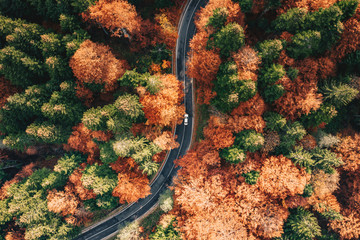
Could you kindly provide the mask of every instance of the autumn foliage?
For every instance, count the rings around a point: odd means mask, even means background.
[[[183,88],[181,82],[178,81],[174,75],[161,75],[159,79],[161,83],[162,87],[157,93],[153,94],[147,93],[140,98],[140,102],[143,106],[143,110],[147,119],[147,124],[155,124],[163,126],[173,126],[173,125],[181,122],[185,112],[185,108],[181,103],[184,96]]]
[[[88,129],[81,123],[78,125],[73,127],[73,131],[71,135],[68,140],[68,144],[64,146],[68,149],[73,149],[88,155],[88,162],[90,163],[94,163],[96,158],[97,160],[99,156],[99,151],[100,151],[98,146],[93,140],[93,139],[97,139],[101,141],[109,141],[112,135],[110,133],[106,133],[102,131],[93,131]]]
[[[97,84],[101,86],[103,85],[105,91],[114,91],[117,87],[117,81],[125,72],[128,67],[127,61],[116,59],[108,46],[101,44],[95,43],[89,40],[86,40],[81,44],[79,49],[75,53],[70,60],[70,65],[77,80],[77,96],[82,99],[88,100],[92,98],[91,92],[86,88],[86,84]]]

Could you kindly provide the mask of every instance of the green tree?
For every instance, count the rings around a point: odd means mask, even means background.
[[[91,130],[97,131],[100,130],[106,130],[106,126],[107,116],[104,114],[107,114],[103,112],[101,107],[96,107],[98,108],[91,108],[84,112],[83,116],[81,120],[81,121],[84,125],[86,127]]]
[[[244,173],[241,175],[245,178],[245,182],[251,185],[255,185],[257,182],[258,177],[259,179],[260,173],[261,172],[257,171],[252,170],[252,171],[245,173]]]
[[[227,8],[223,7],[224,8],[217,8],[214,10],[213,11],[213,15],[211,16],[210,17],[206,26],[211,26],[215,28],[217,30],[222,28],[225,24],[227,20],[228,14],[229,14]]]
[[[173,209],[173,192],[169,189],[167,189],[160,195],[159,200],[160,209],[164,212],[167,212]]]
[[[292,210],[284,226],[284,235],[283,235],[285,239],[294,240],[300,240],[298,239],[307,240],[311,240],[316,237],[321,236],[321,229],[315,216],[310,212],[306,210],[301,207]]]
[[[7,79],[11,81],[11,83],[17,86],[24,87],[38,83],[43,82],[44,80],[44,70],[42,64],[37,60],[18,50],[13,47],[8,46],[0,50],[0,65],[1,63],[0,73],[4,75]]]
[[[96,163],[93,165],[88,165],[85,169],[82,176],[81,180],[84,186],[85,187],[89,189],[93,189],[94,193],[100,195],[98,194],[102,195],[111,191],[116,187],[118,179],[116,174],[109,166],[105,164],[100,166]]]
[[[322,42],[321,39],[321,34],[319,31],[307,30],[309,31],[305,31],[297,33],[292,37],[292,40],[287,49],[288,52],[290,57],[292,57],[296,59],[302,59],[317,54]]]
[[[221,150],[220,154],[221,158],[222,158],[231,163],[236,164],[245,161],[246,157],[244,150],[234,147],[228,147],[230,148],[225,148]]]
[[[323,131],[319,130],[318,130],[316,135],[318,146],[321,148],[328,148],[338,144],[340,141],[338,137],[331,134],[328,134]]]
[[[129,94],[124,94],[126,95],[119,96],[114,103],[115,108],[120,111],[120,112],[126,116],[128,116],[131,120],[136,121],[143,118],[144,117],[144,113],[142,109],[143,106],[140,104],[138,96]]]
[[[260,85],[263,89],[266,85],[273,84],[280,79],[286,74],[286,72],[282,65],[278,64],[273,64],[268,67],[260,69],[260,79],[259,77]]]
[[[337,112],[334,106],[326,103],[321,105],[319,109],[315,111],[312,111],[307,115],[302,116],[301,120],[304,126],[307,127],[314,127],[318,126],[323,123],[329,123],[336,115],[337,117]]]
[[[115,152],[113,148],[113,142],[111,141],[107,142],[106,142],[99,145],[100,151],[100,159],[103,163],[108,164],[114,162],[118,159],[118,157]]]
[[[81,27],[79,23],[79,19],[75,16],[73,15],[63,14],[64,13],[60,14],[59,19],[60,26],[62,31],[67,33],[71,33],[78,29],[82,28]]]
[[[273,84],[275,85],[270,85],[265,88],[262,95],[263,95],[265,102],[269,103],[273,103],[273,102],[281,97],[285,92],[285,91],[284,87],[280,84]]]
[[[48,176],[44,178],[41,184],[42,188],[42,189],[47,190],[54,189],[54,188],[58,189],[62,187],[66,184],[67,180],[67,176],[62,174],[58,172],[51,172]]]
[[[349,18],[354,15],[357,8],[359,4],[359,1],[357,0],[343,0],[335,3],[334,5],[340,8],[341,12],[342,12],[341,21],[343,21]]]
[[[301,147],[295,147],[295,150],[292,150],[288,156],[294,163],[296,165],[306,169],[307,172],[311,173],[311,171],[315,164],[315,160],[313,159],[313,155],[309,152],[305,150]]]
[[[283,49],[283,46],[281,40],[275,39],[273,40],[266,40],[258,44],[257,48],[259,52],[259,56],[261,57],[263,63],[268,64],[272,63],[275,60],[279,58],[280,54],[280,53]]]
[[[70,134],[71,133],[70,128],[65,128],[61,126],[52,124],[53,123],[47,122],[35,122],[31,124],[26,128],[26,133],[30,136],[34,137],[38,142],[49,143],[59,144],[66,143],[67,139],[69,138]]]
[[[119,240],[132,240],[139,239],[141,233],[139,229],[140,229],[140,226],[138,221],[136,220],[130,223],[131,222],[129,222],[124,225],[119,226],[119,232],[116,239]]]
[[[324,170],[325,173],[331,174],[335,172],[335,171],[334,167],[338,167],[345,163],[334,153],[327,149],[323,149],[316,147],[311,152],[312,156],[315,161],[315,163],[314,167],[320,169]]]
[[[236,135],[235,144],[235,146],[239,148],[239,149],[243,149],[245,151],[254,152],[261,149],[264,144],[264,138],[261,133],[257,133],[256,131],[252,130],[244,130],[242,131]]]
[[[266,122],[266,129],[270,130],[271,131],[276,131],[278,132],[282,130],[285,126],[287,122],[285,118],[280,114],[273,112],[266,112],[264,115],[264,119]]]
[[[218,32],[214,34],[213,41],[213,46],[220,49],[220,54],[223,56],[229,56],[231,52],[234,52],[241,48],[244,44],[245,35],[243,29],[239,24],[235,23],[230,23],[225,26],[226,27],[221,28]]]
[[[78,167],[80,163],[82,163],[86,161],[86,159],[82,154],[74,152],[75,153],[68,153],[66,154],[58,160],[56,165],[54,167],[54,171],[59,173],[63,175],[70,176],[73,171]]]
[[[327,83],[322,87],[318,90],[323,94],[324,98],[324,101],[338,108],[344,106],[348,104],[359,94],[358,90],[346,84],[332,82],[328,83]]]
[[[307,10],[303,8],[290,8],[286,13],[282,14],[278,17],[276,19],[272,24],[273,24],[275,30],[279,32],[287,31],[294,34],[295,33],[304,28],[305,21],[307,14]]]
[[[141,169],[143,174],[148,174],[146,175],[151,176],[157,172],[159,168],[159,164],[153,161],[149,160],[144,160],[139,163],[140,165],[140,169]],[[150,157],[152,157],[154,155],[151,151],[150,153]],[[138,160],[133,159],[136,161]]]

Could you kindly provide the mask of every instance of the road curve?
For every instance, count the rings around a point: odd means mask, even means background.
[[[96,224],[90,229],[84,231],[73,240],[99,240],[104,238],[117,232],[120,226],[125,224],[125,223],[133,221],[144,214],[153,206],[157,203],[159,196],[172,182],[173,178],[176,174],[178,169],[176,168],[173,161],[186,154],[189,148],[191,143],[194,125],[193,92],[193,85],[192,80],[186,76],[186,66],[187,54],[189,51],[189,42],[195,32],[194,17],[197,10],[205,5],[208,0],[189,0],[183,11],[179,24],[177,45],[176,48],[176,75],[179,80],[184,82],[184,89],[185,95],[184,102],[186,111],[189,115],[189,124],[186,126],[183,124],[176,126],[175,133],[178,137],[177,140],[181,147],[171,150],[160,171],[151,185],[151,194],[145,198],[139,200],[135,203],[130,204],[120,212]]]

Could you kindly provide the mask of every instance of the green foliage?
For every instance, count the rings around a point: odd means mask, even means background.
[[[52,172],[50,169],[46,168],[35,170],[33,174],[28,177],[26,182],[24,184],[27,190],[42,190],[43,188],[43,187],[42,185],[45,178],[45,182],[47,181],[46,180]],[[44,182],[44,186],[46,185],[46,182],[45,184]]]
[[[295,147],[295,150],[291,151],[287,158],[289,158],[293,161],[295,165],[306,168],[306,170],[307,172],[311,173],[311,170],[315,164],[315,160],[312,158],[313,156],[311,153],[305,150],[301,147]]]
[[[310,212],[306,210],[301,207],[292,210],[284,226],[284,233],[283,238],[291,240],[300,240],[298,239],[307,240],[311,240],[318,236],[321,236],[321,229],[315,216]]]
[[[25,148],[30,146],[34,144],[34,139],[26,134],[25,133],[21,133],[19,134],[11,134],[7,136],[3,139],[3,144],[11,149],[16,150],[21,152],[25,150]]]
[[[139,222],[135,220],[136,221],[126,223],[125,226],[121,225],[116,239],[119,240],[127,240],[140,239],[140,232],[139,228],[140,228]]]
[[[152,161],[148,159],[144,160],[145,159],[134,159],[138,164],[139,162],[140,167],[139,167],[143,174],[148,174],[146,175],[151,176],[157,172],[160,166],[159,167],[159,163]],[[155,154],[151,151],[145,151],[149,154],[145,157],[148,158],[150,158]],[[141,151],[142,152],[144,152],[144,150],[148,150],[148,148],[146,148]],[[143,158],[143,157],[144,156],[140,157]],[[138,156],[137,154],[136,156]]]
[[[262,68],[260,71],[259,82],[260,80],[260,86],[264,88],[266,85],[273,84],[280,79],[286,74],[286,72],[282,65],[278,64],[273,64],[268,67]]]
[[[347,55],[342,62],[339,67],[339,71],[340,70],[346,73],[360,72],[360,50],[353,52],[352,53]]]
[[[321,44],[321,33],[318,31],[308,30],[310,31],[305,31],[297,33],[292,37],[292,40],[287,49],[288,52],[290,57],[292,57],[296,59],[301,59],[306,58],[313,55],[316,55]]]
[[[308,128],[309,127],[314,127],[318,126],[323,123],[329,123],[337,114],[337,112],[334,106],[325,103],[321,105],[319,109],[315,111],[312,111],[307,115],[302,116],[301,121],[304,126]]]
[[[245,177],[245,182],[251,185],[255,185],[257,182],[258,177],[259,179],[260,173],[261,172],[257,171],[252,170],[252,171],[245,173],[242,174],[243,177]]]
[[[67,33],[71,33],[78,29],[80,29],[79,20],[76,16],[72,15],[62,14],[60,14],[59,19],[60,26],[62,31]]]
[[[235,146],[239,148],[239,149],[243,149],[245,151],[254,152],[261,149],[264,144],[264,138],[261,133],[257,133],[256,131],[252,130],[244,130],[242,131],[236,135],[235,144]]]
[[[343,220],[343,216],[338,212],[334,210],[329,207],[325,206],[325,211],[321,212],[320,215],[324,218],[331,221],[335,221],[336,220],[341,221]]]
[[[290,67],[286,70],[288,71],[286,72],[288,77],[293,81],[297,78],[299,71],[299,70],[295,68]]]
[[[0,227],[4,225],[12,220],[12,215],[13,214],[9,213],[8,208],[9,199],[3,199],[5,200],[0,200]]]
[[[311,184],[306,184],[303,192],[302,196],[306,198],[307,197],[308,197],[312,196],[313,192],[313,188]]]
[[[293,9],[289,9],[286,13],[282,14],[274,21],[273,20],[273,25],[275,30],[280,32],[287,31],[291,33],[295,33],[302,29],[303,29],[305,22],[307,14],[307,10],[303,8],[291,8]]]
[[[73,171],[80,165],[78,164],[85,162],[86,160],[85,156],[82,155],[82,154],[74,152],[75,153],[67,153],[57,161],[57,163],[54,167],[54,171],[66,176],[70,176]]]
[[[100,107],[96,107],[98,108],[91,108],[84,112],[83,116],[81,120],[81,121],[84,125],[86,127],[91,130],[97,131],[100,130],[106,130],[106,122],[107,118],[105,115],[106,113],[102,111],[102,108]]]
[[[220,157],[233,164],[241,163],[241,162],[245,161],[246,157],[244,150],[234,147],[228,147],[230,148],[225,148],[221,150],[220,155]]]
[[[4,75],[7,79],[11,81],[11,83],[17,86],[24,87],[37,83],[41,82],[44,77],[44,70],[42,65],[40,62],[26,54],[18,50],[13,47],[8,46],[0,50],[0,65],[1,63],[0,73]]]
[[[167,224],[167,226],[158,225],[154,233],[150,234],[149,236],[149,240],[161,240],[166,239],[177,240],[181,240],[180,233],[175,229],[174,225],[176,221],[174,218],[170,223]]]
[[[245,35],[243,29],[239,24],[235,23],[229,23],[218,31],[218,32],[214,34],[213,38],[213,42],[208,43],[211,48],[215,47],[220,49],[220,54],[225,57],[229,56],[231,52],[234,52],[241,48],[244,44]]]
[[[29,125],[26,130],[26,133],[30,136],[34,137],[38,142],[49,143],[58,144],[65,143],[69,137],[71,132],[69,131],[71,130],[60,126],[58,126],[48,122],[36,122]]]
[[[104,164],[108,164],[114,162],[118,159],[118,156],[116,155],[112,145],[114,143],[111,141],[107,142],[106,142],[99,145],[100,151],[100,159]]]
[[[271,131],[276,131],[278,132],[284,128],[286,124],[286,119],[280,114],[273,112],[266,112],[264,115],[264,119],[266,122],[266,129],[270,130]]]
[[[343,21],[349,18],[354,15],[359,3],[359,1],[357,0],[343,0],[335,3],[334,6],[338,6],[342,13],[341,20],[342,21]]]
[[[223,7],[224,8],[217,8],[214,10],[213,11],[213,15],[211,16],[210,17],[206,26],[211,26],[215,28],[215,29],[219,29],[223,27],[225,24],[229,13],[228,12],[227,8]]]
[[[280,84],[276,84],[268,86],[267,86],[264,91],[262,95],[263,95],[265,102],[269,103],[273,103],[273,102],[281,97],[285,92],[285,91],[284,87]]]
[[[116,187],[118,179],[116,173],[106,164],[100,166],[96,163],[93,165],[88,165],[84,171],[81,180],[85,188],[92,189],[93,189],[94,193],[99,195],[103,195],[111,191]]]
[[[213,103],[218,109],[222,111],[227,112],[231,111],[233,108],[237,107],[240,102],[244,102],[253,97],[256,93],[256,83],[251,80],[239,80],[238,75],[236,64],[233,62],[224,62],[220,67],[217,76],[217,78],[214,83],[214,90],[218,95],[213,99]]]
[[[114,103],[115,108],[121,112],[121,114],[122,114],[130,118],[131,120],[136,121],[144,117],[144,113],[142,109],[144,107],[140,104],[139,99],[137,95],[125,94],[126,95],[119,96]]]
[[[324,170],[324,172],[329,174],[333,174],[335,171],[334,167],[338,167],[345,163],[334,153],[327,149],[323,149],[316,147],[311,152],[312,156],[315,161],[315,163],[314,167]]]
[[[62,174],[58,172],[51,172],[48,176],[44,178],[41,184],[43,190],[48,190],[56,188],[58,189],[62,187],[66,184],[67,178],[67,176]]]
[[[167,212],[173,209],[173,192],[169,189],[167,189],[160,195],[159,200],[160,209],[164,212]]]
[[[281,40],[276,39],[272,40],[266,40],[258,44],[257,48],[259,52],[259,56],[261,57],[263,63],[268,64],[272,63],[275,60],[279,58],[280,54],[280,53],[283,49],[283,46]]]
[[[119,204],[119,198],[117,197],[112,196],[111,192],[109,192],[102,195],[98,195],[95,199],[92,199],[84,201],[84,204],[87,209],[92,212],[98,211],[104,209],[112,209],[118,206]]]
[[[324,98],[324,101],[338,108],[344,106],[348,104],[358,95],[359,91],[356,89],[346,84],[331,82],[327,83],[322,87],[318,90],[323,94]]]
[[[288,155],[295,145],[297,140],[298,141],[300,140],[306,135],[306,131],[304,127],[298,122],[288,122],[287,124],[281,132],[280,141],[281,139],[280,145],[276,147],[275,151],[277,155],[278,154]]]
[[[68,92],[64,92],[54,91],[51,96],[49,102],[42,105],[41,110],[44,116],[48,118],[51,122],[68,126],[72,126],[79,122],[83,114],[85,107],[76,99],[74,95],[71,96]]]
[[[319,147],[322,148],[328,148],[333,146],[339,143],[340,142],[339,138],[331,134],[328,134],[323,131],[319,130],[318,129],[317,136],[317,142]]]
[[[241,12],[246,13],[250,13],[252,9],[253,4],[253,0],[234,0],[238,2],[241,8]]]

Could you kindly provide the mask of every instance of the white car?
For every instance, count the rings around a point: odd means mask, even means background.
[[[184,124],[185,126],[188,125],[188,119],[189,115],[188,114],[184,114]]]

